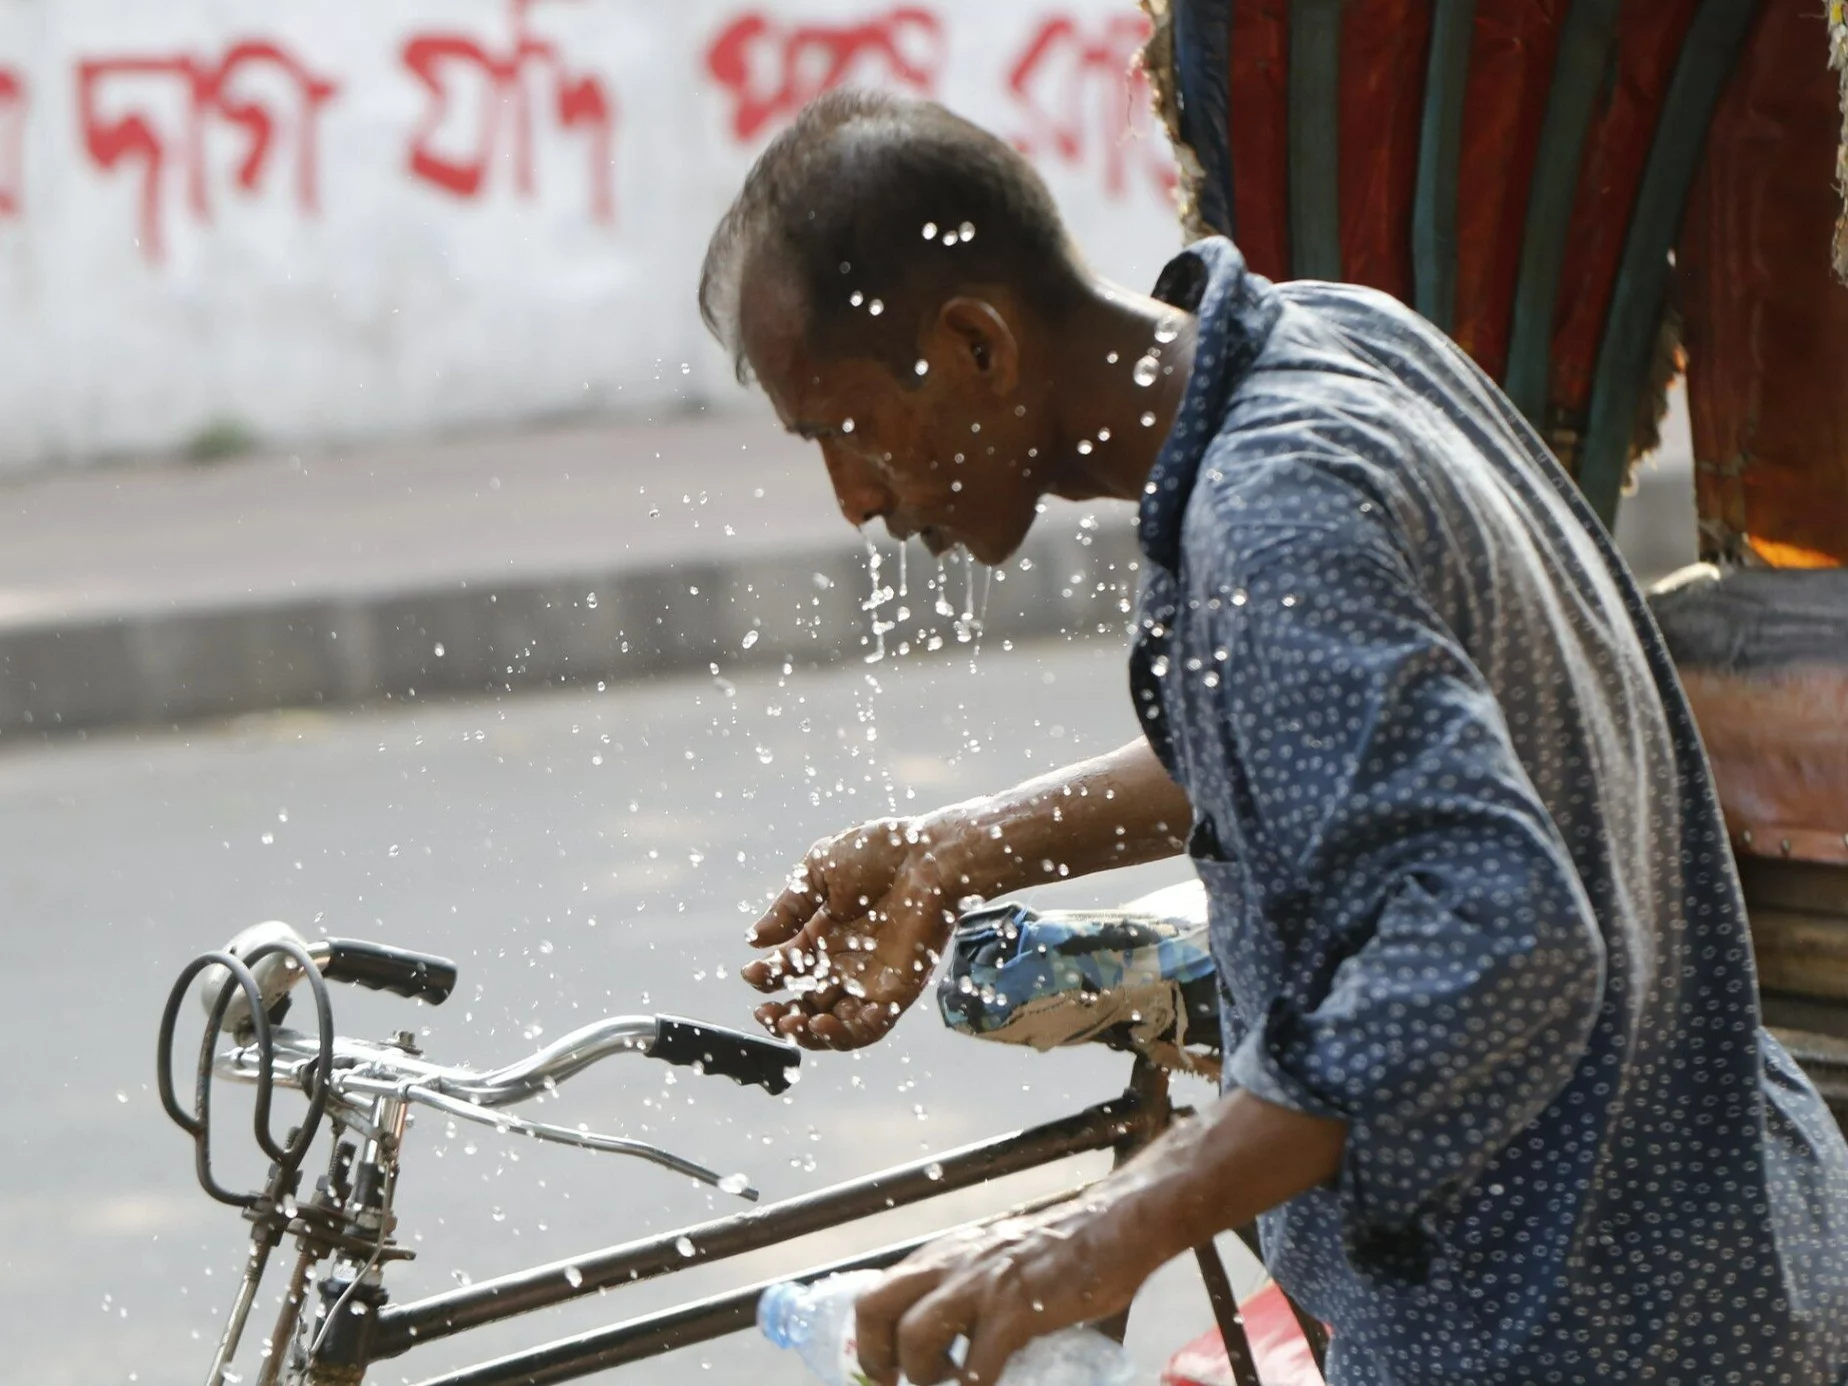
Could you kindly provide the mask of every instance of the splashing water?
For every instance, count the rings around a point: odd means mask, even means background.
[[[976,594],[975,572],[977,564],[973,556],[964,551],[964,591],[963,610],[955,620],[954,629],[958,643],[971,645],[972,662],[979,653],[981,636],[985,626],[986,614],[994,569],[982,564],[982,576],[979,599]]]
[[[885,635],[896,627],[895,621],[881,619],[880,608],[893,600],[896,594],[891,586],[882,584],[881,578],[882,556],[870,534],[866,539],[871,592],[869,598],[860,608],[871,616],[871,631],[874,648],[864,656],[864,663],[873,664],[883,661],[886,656]]]

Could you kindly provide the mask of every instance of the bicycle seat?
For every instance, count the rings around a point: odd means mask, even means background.
[[[983,907],[960,916],[951,940],[948,967],[938,986],[939,1009],[947,1026],[975,1037],[1041,1049],[1095,1041],[1144,1054],[1162,1067],[1216,1076],[1220,1043],[1214,967],[1208,947],[1204,890],[1196,880],[1167,888],[1115,910],[1039,911],[1013,901]]]

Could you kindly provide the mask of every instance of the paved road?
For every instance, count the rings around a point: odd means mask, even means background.
[[[440,1010],[344,989],[335,998],[343,1028],[380,1036],[409,1019],[436,1057],[497,1063],[600,1013],[660,1009],[743,1022],[748,994],[735,979],[748,912],[814,836],[893,806],[957,798],[1132,736],[1118,653],[1095,641],[956,660],[913,661],[779,680],[774,673],[400,711],[270,715],[178,733],[73,740],[0,759],[0,1036],[12,1122],[0,1146],[0,1318],[7,1325],[8,1377],[42,1386],[128,1381],[177,1386],[201,1375],[241,1250],[240,1221],[193,1188],[187,1143],[160,1115],[152,1088],[152,1041],[167,982],[189,956],[261,917],[450,952],[463,963],[459,993]],[[957,1039],[921,1012],[876,1052],[818,1058],[784,1101],[630,1062],[582,1077],[546,1116],[649,1134],[695,1157],[752,1173],[772,1198],[1072,1109],[1116,1091],[1127,1065],[1109,1054],[1033,1055]],[[646,1165],[493,1138],[453,1136],[429,1119],[414,1131],[400,1211],[420,1258],[394,1284],[404,1296],[690,1221],[729,1201]],[[798,1369],[739,1337],[617,1380],[799,1381]],[[1134,1339],[1149,1366],[1209,1320],[1192,1279],[1171,1269],[1147,1296]],[[479,1351],[503,1351],[670,1301],[670,1287],[648,1285],[472,1340]],[[905,1234],[922,1220],[907,1210],[876,1226],[690,1275],[682,1295]],[[377,1382],[416,1381],[464,1357],[449,1343],[376,1371]],[[1061,892],[1114,901],[1177,877],[1171,866]],[[976,1191],[958,1209],[1012,1201],[1001,1191]]]

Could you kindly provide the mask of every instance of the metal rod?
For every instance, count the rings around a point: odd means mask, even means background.
[[[1289,165],[1291,278],[1338,280],[1342,277],[1339,207],[1339,88],[1343,0],[1290,0],[1287,145]]]
[[[1262,1386],[1234,1291],[1215,1244],[1209,1240],[1195,1248],[1195,1257],[1221,1336],[1235,1386]]]
[[[1698,170],[1710,120],[1734,68],[1758,7],[1747,0],[1703,0],[1684,40],[1683,49],[1660,112],[1649,158],[1640,182],[1597,361],[1577,479],[1590,505],[1606,526],[1614,526],[1639,404],[1648,384],[1669,271],[1668,256],[1678,234],[1687,193]]]
[[[1414,196],[1412,239],[1414,274],[1414,307],[1446,334],[1454,329],[1457,264],[1457,221],[1462,124],[1475,16],[1475,0],[1435,0]]]
[[[208,1373],[207,1386],[221,1386],[235,1354],[262,1278],[273,1243],[260,1226],[254,1234],[236,1296]]]
[[[1545,432],[1555,309],[1586,134],[1606,85],[1620,7],[1619,0],[1574,0],[1561,27],[1547,107],[1529,189],[1524,234],[1512,308],[1504,386],[1509,398],[1536,429]]]
[[[256,1386],[276,1386],[285,1364],[285,1359],[297,1332],[304,1302],[307,1278],[318,1255],[313,1243],[303,1237],[282,1303],[268,1342]]]
[[[744,1288],[572,1337],[429,1379],[419,1386],[539,1386],[569,1380],[720,1337],[752,1326],[758,1300],[769,1286],[786,1281],[813,1282],[841,1272],[888,1267],[938,1238],[968,1232],[1005,1218],[1023,1216],[1081,1195],[1082,1185],[1014,1207],[1003,1213],[909,1239],[796,1274],[756,1283]]]
[[[1174,1111],[1170,1101],[1168,1073],[1139,1053],[1133,1064],[1128,1093],[1134,1097],[1148,1117],[1138,1128],[1116,1143],[1112,1170],[1119,1170],[1165,1131],[1172,1122]],[[1120,1344],[1126,1339],[1131,1306],[1125,1306],[1122,1310],[1092,1324],[1093,1328]]]
[[[1150,1118],[1146,1106],[1128,1095],[1068,1117],[750,1211],[504,1276],[383,1310],[375,1323],[372,1352],[375,1361],[399,1355],[419,1343],[571,1300],[613,1285],[647,1279],[695,1264],[723,1259],[1079,1154],[1111,1147],[1136,1134]],[[690,1241],[695,1253],[690,1258],[679,1248]]]

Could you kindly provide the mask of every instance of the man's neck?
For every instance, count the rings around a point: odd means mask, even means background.
[[[1193,358],[1196,329],[1193,315],[1098,279],[1090,300],[1068,320],[1048,357],[1052,368],[1045,383],[1047,402],[1059,424],[1060,439],[1052,494],[1072,499],[1105,497],[1138,500],[1185,396]]]

